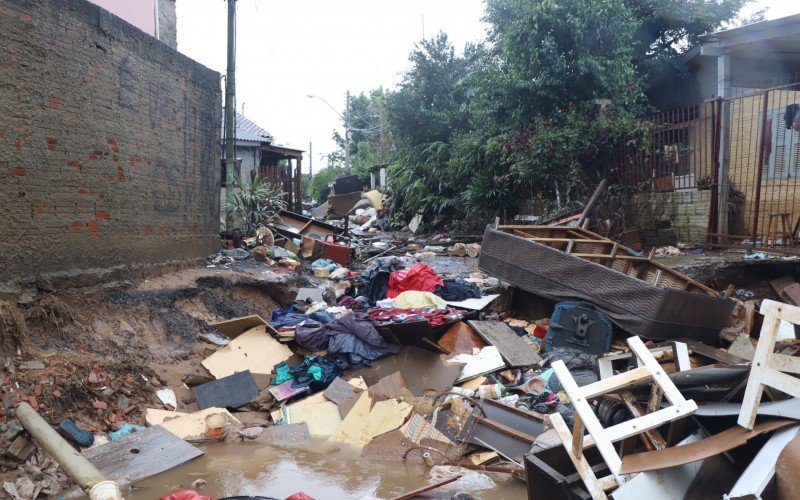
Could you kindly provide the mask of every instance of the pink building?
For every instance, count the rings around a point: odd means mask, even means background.
[[[87,0],[103,8],[145,32],[157,38],[173,48],[177,48],[175,0]]]

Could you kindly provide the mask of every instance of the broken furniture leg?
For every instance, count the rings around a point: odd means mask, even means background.
[[[763,324],[753,360],[746,389],[738,419],[738,424],[747,429],[753,429],[762,394],[766,387],[771,387],[795,397],[800,397],[800,380],[788,374],[800,374],[800,358],[774,353],[778,330],[782,320],[795,324],[800,324],[800,307],[785,304],[770,300],[764,300],[759,311],[764,317]]]
[[[577,385],[563,361],[554,361],[552,367],[567,395],[574,405],[576,424],[572,434],[559,414],[550,415],[550,419],[575,467],[594,498],[607,498],[604,491],[624,483],[630,477],[620,473],[621,459],[614,447],[613,443],[650,430],[689,415],[698,408],[693,400],[686,400],[639,338],[635,336],[626,340],[640,367],[581,387]],[[592,409],[589,400],[604,394],[619,391],[650,379],[653,383],[653,390],[661,393],[672,405],[604,429]],[[598,480],[594,475],[582,452],[586,448],[593,445],[597,447],[612,475]],[[584,427],[590,436],[581,438]]]

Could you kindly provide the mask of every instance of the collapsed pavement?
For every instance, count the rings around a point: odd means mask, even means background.
[[[438,235],[428,239],[376,231],[364,242],[331,224],[285,212],[281,220],[243,240],[243,248],[222,251],[182,280],[191,285],[166,294],[147,282],[98,292],[109,302],[130,308],[148,300],[169,341],[187,346],[170,373],[166,358],[132,364],[121,348],[118,365],[53,354],[41,361],[19,350],[5,365],[6,455],[9,464],[23,464],[14,480],[3,484],[9,496],[48,495],[69,489],[66,475],[39,441],[14,420],[16,403],[39,410],[104,478],[124,487],[195,459],[219,443],[288,448],[315,442],[329,453],[354,452],[364,459],[418,464],[430,468],[427,478],[408,488],[403,499],[428,491],[491,491],[504,481],[526,481],[529,498],[620,498],[635,494],[690,496],[694,493],[769,496],[797,487],[791,470],[798,429],[797,390],[794,331],[780,322],[800,323],[800,309],[781,302],[736,296],[732,287],[720,292],[657,263],[655,252],[645,256],[579,227],[503,226],[488,228],[482,246]],[[783,279],[770,286],[783,302],[793,302],[793,279]],[[251,290],[233,300],[224,297],[239,281]],[[269,293],[269,300],[253,300],[253,287]],[[59,309],[62,323],[81,323]],[[190,331],[197,345],[173,333]],[[192,488],[204,495],[202,482]]]

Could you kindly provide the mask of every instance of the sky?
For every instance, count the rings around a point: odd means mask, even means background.
[[[417,41],[444,31],[457,47],[462,49],[465,43],[484,39],[487,26],[481,21],[484,0],[237,0],[237,58],[236,71],[237,111],[272,133],[277,143],[308,151],[311,142],[314,172],[324,168],[324,156],[337,148],[331,134],[335,128],[343,135],[343,125],[339,115],[344,109],[346,91],[356,95],[381,86],[390,89],[397,85],[408,66],[408,57]],[[226,69],[226,34],[227,2],[223,0],[177,0],[178,50],[208,67],[224,74]],[[744,15],[767,7],[766,18],[771,19],[800,13],[800,0],[758,0],[744,11]],[[308,152],[304,158],[304,172],[309,168]]]

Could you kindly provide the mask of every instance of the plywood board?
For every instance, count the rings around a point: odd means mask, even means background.
[[[204,435],[206,428],[205,420],[207,416],[218,414],[223,415],[230,424],[235,427],[241,427],[243,424],[224,408],[213,407],[189,414],[181,414],[176,418],[165,419],[158,423],[161,427],[182,439]],[[149,425],[151,419],[151,409],[148,409],[146,418]],[[161,417],[161,414],[153,414],[154,417]]]
[[[290,349],[273,338],[266,330],[266,324],[250,329],[234,338],[228,345],[219,349],[201,363],[215,378],[219,379],[248,369],[251,373],[270,374],[277,363],[288,360],[293,354]]]
[[[198,405],[202,409],[214,407],[236,408],[248,403],[259,393],[258,389],[249,371],[249,369],[241,372],[192,388],[194,394]]]
[[[306,423],[308,427],[308,431],[311,437],[322,438],[327,438],[334,434],[341,424],[342,420],[337,405],[329,400],[317,403],[289,407],[289,424],[302,423]]]
[[[478,298],[472,298],[459,301],[445,301],[448,306],[459,308],[479,311],[484,309],[500,296],[499,294],[493,294]]]
[[[203,455],[203,452],[160,426],[155,426],[118,440],[113,441],[98,447],[86,450],[82,453],[107,479],[115,481],[125,478],[131,482],[139,481],[168,470],[199,456]]]
[[[264,326],[268,324],[265,320],[258,315],[240,317],[209,324],[218,331],[230,339],[233,339],[249,329],[260,326]]]
[[[405,402],[400,402],[394,399],[376,402],[364,423],[364,439],[362,446],[368,442],[373,438],[396,429],[403,425],[413,409],[411,405]]]
[[[491,345],[497,347],[498,351],[509,367],[527,367],[532,366],[539,367],[542,361],[541,358],[531,345],[527,343],[514,332],[507,324],[497,321],[471,321],[467,322],[476,332],[481,337]]]
[[[337,430],[328,440],[335,442],[346,443],[357,447],[361,447],[362,436],[366,419],[370,412],[371,404],[371,399],[368,392],[363,392],[359,397],[356,403],[346,416]]]

